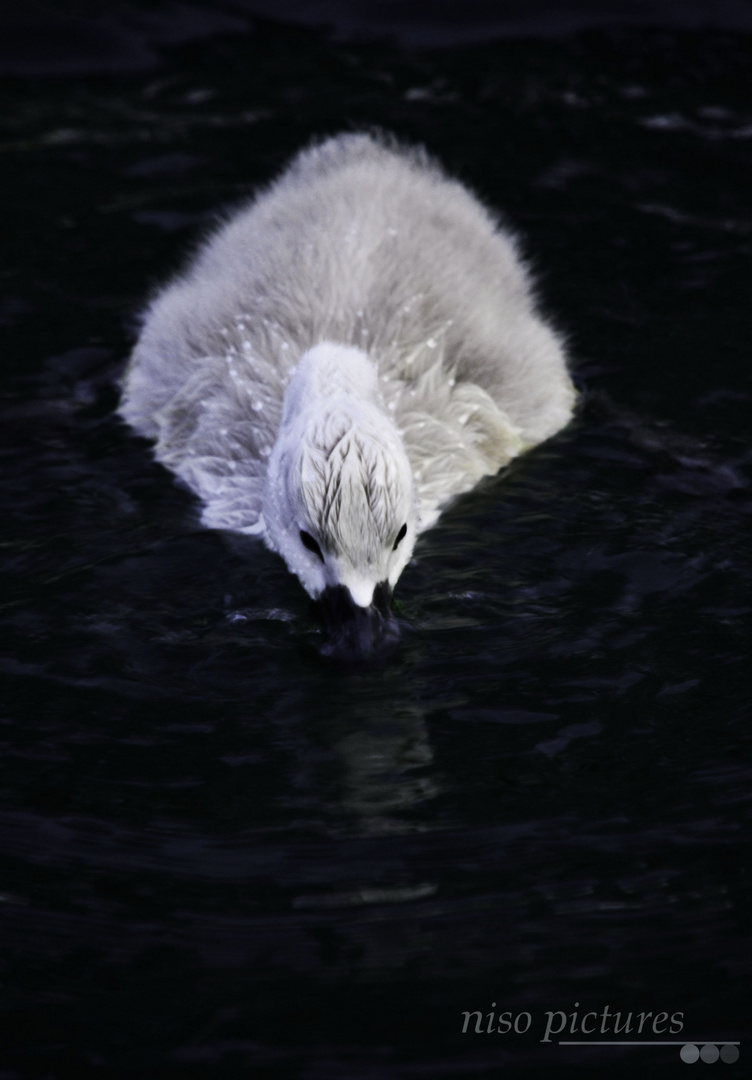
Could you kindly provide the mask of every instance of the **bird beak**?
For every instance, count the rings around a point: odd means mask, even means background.
[[[391,611],[392,590],[386,581],[376,586],[371,604],[366,609],[357,605],[346,586],[329,586],[320,594],[318,602],[329,640],[321,651],[326,655],[339,659],[356,661],[381,656],[399,640],[399,626]]]

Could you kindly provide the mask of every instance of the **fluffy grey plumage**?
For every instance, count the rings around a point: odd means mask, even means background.
[[[528,277],[518,257],[513,239],[463,185],[449,179],[424,152],[365,135],[341,135],[301,152],[277,181],[233,216],[207,240],[182,274],[161,291],[149,307],[124,383],[121,415],[140,433],[154,439],[156,457],[185,480],[202,499],[204,524],[261,536],[284,557],[313,596],[332,583],[345,584],[363,605],[376,581],[396,582],[419,531],[435,523],[443,504],[568,422],[575,399],[559,339],[537,314]],[[300,530],[317,539],[323,558],[301,545]],[[387,559],[402,523],[407,536]]]

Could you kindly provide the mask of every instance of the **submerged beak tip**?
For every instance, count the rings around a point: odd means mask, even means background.
[[[344,586],[328,586],[319,597],[319,606],[329,639],[322,650],[325,655],[343,659],[363,659],[382,655],[400,639],[399,625],[391,612],[391,590],[386,583],[380,583],[373,591],[370,602],[365,606],[357,604],[351,591]]]

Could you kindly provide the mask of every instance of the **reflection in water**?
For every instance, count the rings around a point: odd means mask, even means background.
[[[366,703],[348,718],[349,732],[336,722],[328,722],[326,733],[338,763],[338,791],[330,805],[330,811],[337,807],[350,828],[364,835],[378,836],[411,832],[425,828],[426,805],[442,790],[433,766],[434,762],[425,719],[419,707],[388,700],[370,704]],[[410,810],[423,809],[420,819],[411,818]]]

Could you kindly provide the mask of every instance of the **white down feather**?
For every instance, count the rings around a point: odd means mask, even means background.
[[[560,340],[537,313],[528,275],[511,236],[463,185],[450,179],[421,149],[406,149],[384,138],[346,133],[301,152],[276,182],[229,218],[206,241],[184,271],[157,294],[145,314],[140,335],[124,379],[120,414],[141,434],[154,440],[156,456],[202,498],[204,525],[256,535],[281,554],[313,597],[328,584],[345,584],[358,605],[367,607],[376,581],[397,582],[419,531],[434,525],[445,503],[566,425],[575,399]],[[300,529],[316,538],[322,558],[301,545]],[[403,523],[408,529],[395,551],[392,546]]]

